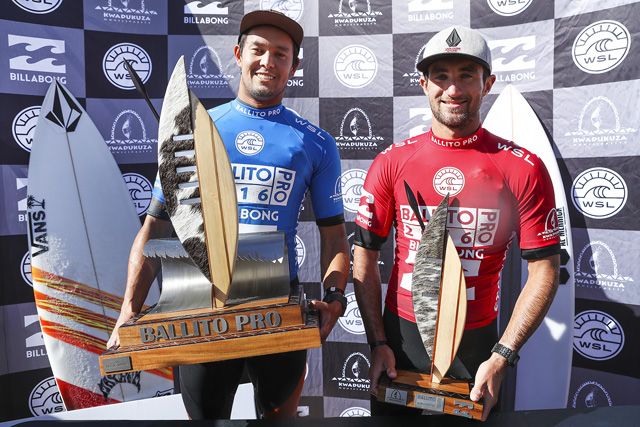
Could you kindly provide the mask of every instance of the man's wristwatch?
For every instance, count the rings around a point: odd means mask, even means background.
[[[493,347],[491,351],[500,355],[504,357],[507,361],[508,366],[514,367],[518,361],[520,357],[517,352],[512,350],[505,346],[497,342]]]
[[[342,312],[339,316],[343,316],[346,310],[347,306],[347,300],[342,289],[333,286],[325,289],[325,294],[323,300],[323,302],[329,303],[334,301],[338,301],[342,306]]]

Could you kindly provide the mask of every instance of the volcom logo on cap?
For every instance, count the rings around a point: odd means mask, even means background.
[[[452,48],[458,46],[461,42],[462,41],[459,36],[455,28],[454,28],[446,40],[446,42],[450,48]]]
[[[622,23],[611,20],[603,20],[594,23],[583,29],[578,35],[574,41],[572,52],[573,60],[577,67],[583,71],[592,74],[599,74],[607,72],[617,67],[624,60],[628,53],[630,48],[631,37],[629,31]]]

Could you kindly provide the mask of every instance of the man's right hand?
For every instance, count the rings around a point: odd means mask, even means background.
[[[384,344],[375,347],[372,352],[372,362],[369,370],[370,386],[370,392],[373,396],[377,395],[378,382],[383,372],[391,379],[395,379],[397,375],[395,367],[395,357],[392,350],[388,345]]]
[[[121,312],[117,320],[113,330],[105,348],[109,349],[113,347],[119,347],[120,343],[119,338],[119,330],[120,326],[125,323],[133,317],[134,317],[135,313],[129,312],[125,313]]]

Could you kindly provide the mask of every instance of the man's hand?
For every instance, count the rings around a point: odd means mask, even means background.
[[[318,311],[320,319],[320,331],[321,341],[324,343],[326,339],[331,332],[335,324],[342,313],[342,306],[339,301],[333,301],[329,303],[317,300],[312,300],[309,304],[310,308]]]
[[[117,320],[111,335],[107,343],[106,348],[108,349],[112,347],[119,347],[120,344],[119,339],[119,330],[120,326],[125,323],[133,317],[137,313],[129,312],[121,312]]]
[[[480,365],[476,374],[474,386],[470,393],[471,400],[476,402],[482,399],[484,407],[482,415],[482,421],[486,420],[491,410],[498,400],[500,387],[506,371],[507,363],[505,358],[493,352],[491,357]]]
[[[384,371],[390,379],[394,379],[398,376],[395,367],[395,357],[391,348],[387,344],[377,346],[374,348],[371,354],[372,359],[369,371],[370,385],[370,392],[373,396],[377,396],[378,381]]]

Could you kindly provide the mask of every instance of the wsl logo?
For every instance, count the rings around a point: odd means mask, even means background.
[[[408,9],[408,22],[414,22],[441,21],[454,19],[453,4],[453,0],[412,0],[407,3]]]
[[[360,407],[351,407],[342,411],[339,417],[367,417],[371,416],[371,415],[370,411],[364,408]]]
[[[30,83],[43,83],[50,84],[55,80],[59,80],[61,83],[66,84],[66,66],[63,61],[65,52],[65,40],[34,37],[19,35],[7,34],[9,53],[15,55],[9,58],[9,69],[18,71],[10,72],[9,76],[11,81],[16,81]]]
[[[589,310],[580,313],[574,317],[574,329],[573,344],[574,350],[584,357],[591,360],[602,361],[611,359],[620,353],[624,346],[625,337],[624,332],[619,323],[616,319],[604,312],[595,310]]]
[[[130,23],[141,23],[150,24],[153,16],[158,15],[157,11],[148,8],[145,0],[121,0],[117,1],[109,0],[102,0],[103,5],[99,5],[95,7],[95,9],[103,12],[103,20],[107,22]]]
[[[52,12],[58,8],[62,3],[63,0],[12,0],[16,5],[22,9],[28,12],[36,14],[47,14]]]
[[[306,250],[305,245],[302,239],[297,235],[295,240],[296,242],[295,248],[296,254],[296,261],[299,269],[304,263],[306,258]]]
[[[596,289],[600,289],[613,292],[624,292],[627,284],[634,282],[633,278],[622,274],[619,271],[617,260],[613,251],[609,245],[602,241],[592,241],[583,247],[578,256],[576,264],[575,279],[576,286],[585,288]]]
[[[189,63],[187,78],[188,85],[192,88],[213,88],[228,87],[229,83],[234,77],[233,75],[224,74],[221,60],[216,50],[204,44],[194,52]]]
[[[27,198],[28,220],[28,238],[32,259],[48,251],[49,247],[48,238],[47,221],[45,207],[45,199],[37,200],[34,196],[30,195]]]
[[[358,89],[362,88],[370,84],[374,79],[377,73],[378,67],[377,59],[372,51],[367,47],[360,45],[349,45],[340,50],[335,59],[334,64],[334,73],[340,83],[349,88]]]
[[[576,177],[572,185],[572,201],[575,207],[583,214],[588,217],[596,219],[605,219],[613,216],[619,212],[624,206],[627,199],[628,191],[626,183],[619,174],[610,169],[599,167],[587,169]]]
[[[363,195],[363,187],[366,176],[366,171],[361,169],[350,169],[341,174],[336,184],[336,194],[340,194],[340,187],[342,190],[344,209],[355,214],[358,210],[360,200]]]
[[[444,167],[436,172],[433,178],[433,189],[439,194],[443,196],[449,195],[454,196],[460,193],[464,187],[465,183],[465,178],[463,172],[454,167]]]
[[[133,110],[122,110],[116,117],[111,128],[110,139],[105,142],[112,153],[120,153],[124,154],[129,153],[151,153],[153,150],[153,145],[157,144],[157,140],[147,138],[146,129],[143,121],[139,114]]]
[[[183,10],[184,16],[184,24],[205,25],[229,25],[229,11],[228,7],[222,5],[227,2],[217,1],[208,2],[201,0],[196,0],[186,3]]]
[[[417,71],[417,66],[418,62],[422,59],[424,50],[426,46],[426,44],[420,48],[415,57],[413,70],[409,72],[403,73],[402,77],[408,84],[411,87],[419,86],[420,76],[421,78],[421,73]]]
[[[340,135],[336,138],[336,142],[339,149],[375,150],[384,142],[384,138],[373,134],[371,121],[365,111],[360,108],[351,108],[344,116],[341,122],[340,129]]]
[[[603,385],[595,381],[587,381],[580,385],[576,392],[574,393],[571,406],[574,408],[591,408],[609,406],[613,406],[612,400],[608,392]]]
[[[23,257],[22,257],[20,265],[20,269],[21,275],[25,283],[31,287],[33,287],[32,275],[31,268],[31,256],[30,251],[27,251]]]
[[[628,137],[637,132],[637,128],[625,127],[621,124],[619,113],[614,103],[606,97],[602,96],[598,96],[593,98],[584,106],[579,115],[577,131],[566,132],[564,136],[571,136],[573,140],[574,145],[581,146],[609,146],[617,144],[623,144],[627,142]]]
[[[346,331],[355,335],[363,335],[365,332],[363,320],[356,300],[355,293],[352,292],[345,295],[347,299],[347,307],[343,316],[338,319],[340,326]]]
[[[302,16],[304,9],[304,5],[303,0],[260,0],[260,9],[265,10],[275,10],[280,12],[284,14],[293,20],[298,21]]]
[[[573,61],[578,68],[587,73],[594,74],[598,74],[605,73],[612,70],[621,64],[627,55],[630,49],[631,37],[629,31],[622,23],[612,20],[603,20],[594,23],[582,30],[578,35],[574,41],[572,51]]]
[[[532,35],[508,39],[496,40],[489,40],[487,45],[491,48],[493,71],[496,76],[496,81],[501,82],[532,81],[536,79],[535,71],[536,67],[535,53],[533,52],[536,46],[536,36]]]
[[[239,132],[235,140],[235,145],[238,151],[243,154],[248,156],[252,156],[257,154],[261,152],[265,145],[265,140],[261,133],[250,130]]]
[[[338,27],[361,26],[376,25],[378,19],[382,16],[382,12],[373,10],[371,6],[370,0],[338,0],[338,13],[328,15],[328,18],[333,20],[334,26]]]
[[[517,15],[521,13],[529,7],[533,2],[533,0],[486,0],[491,9],[497,14],[503,16],[513,16]]]
[[[129,192],[129,194],[132,200],[138,216],[142,216],[146,213],[151,201],[152,193],[152,186],[150,181],[145,177],[136,173],[123,174],[123,178]]]
[[[41,107],[39,106],[32,106],[24,109],[16,115],[12,123],[12,132],[15,142],[25,151],[30,152],[37,123]]]
[[[132,90],[136,88],[125,67],[125,60],[127,60],[140,77],[144,84],[149,80],[152,70],[152,63],[150,57],[146,51],[139,46],[131,43],[121,43],[111,47],[106,53],[103,58],[103,71],[108,80],[115,86],[124,90]]]
[[[34,416],[42,416],[65,411],[62,399],[53,376],[51,376],[38,383],[31,392],[29,398],[29,409]]]
[[[358,351],[349,355],[345,361],[342,368],[341,375],[338,377],[333,377],[331,381],[336,381],[338,389],[352,391],[361,391],[365,392],[369,390],[370,382],[368,378],[368,372],[370,367],[370,363],[366,356]]]

